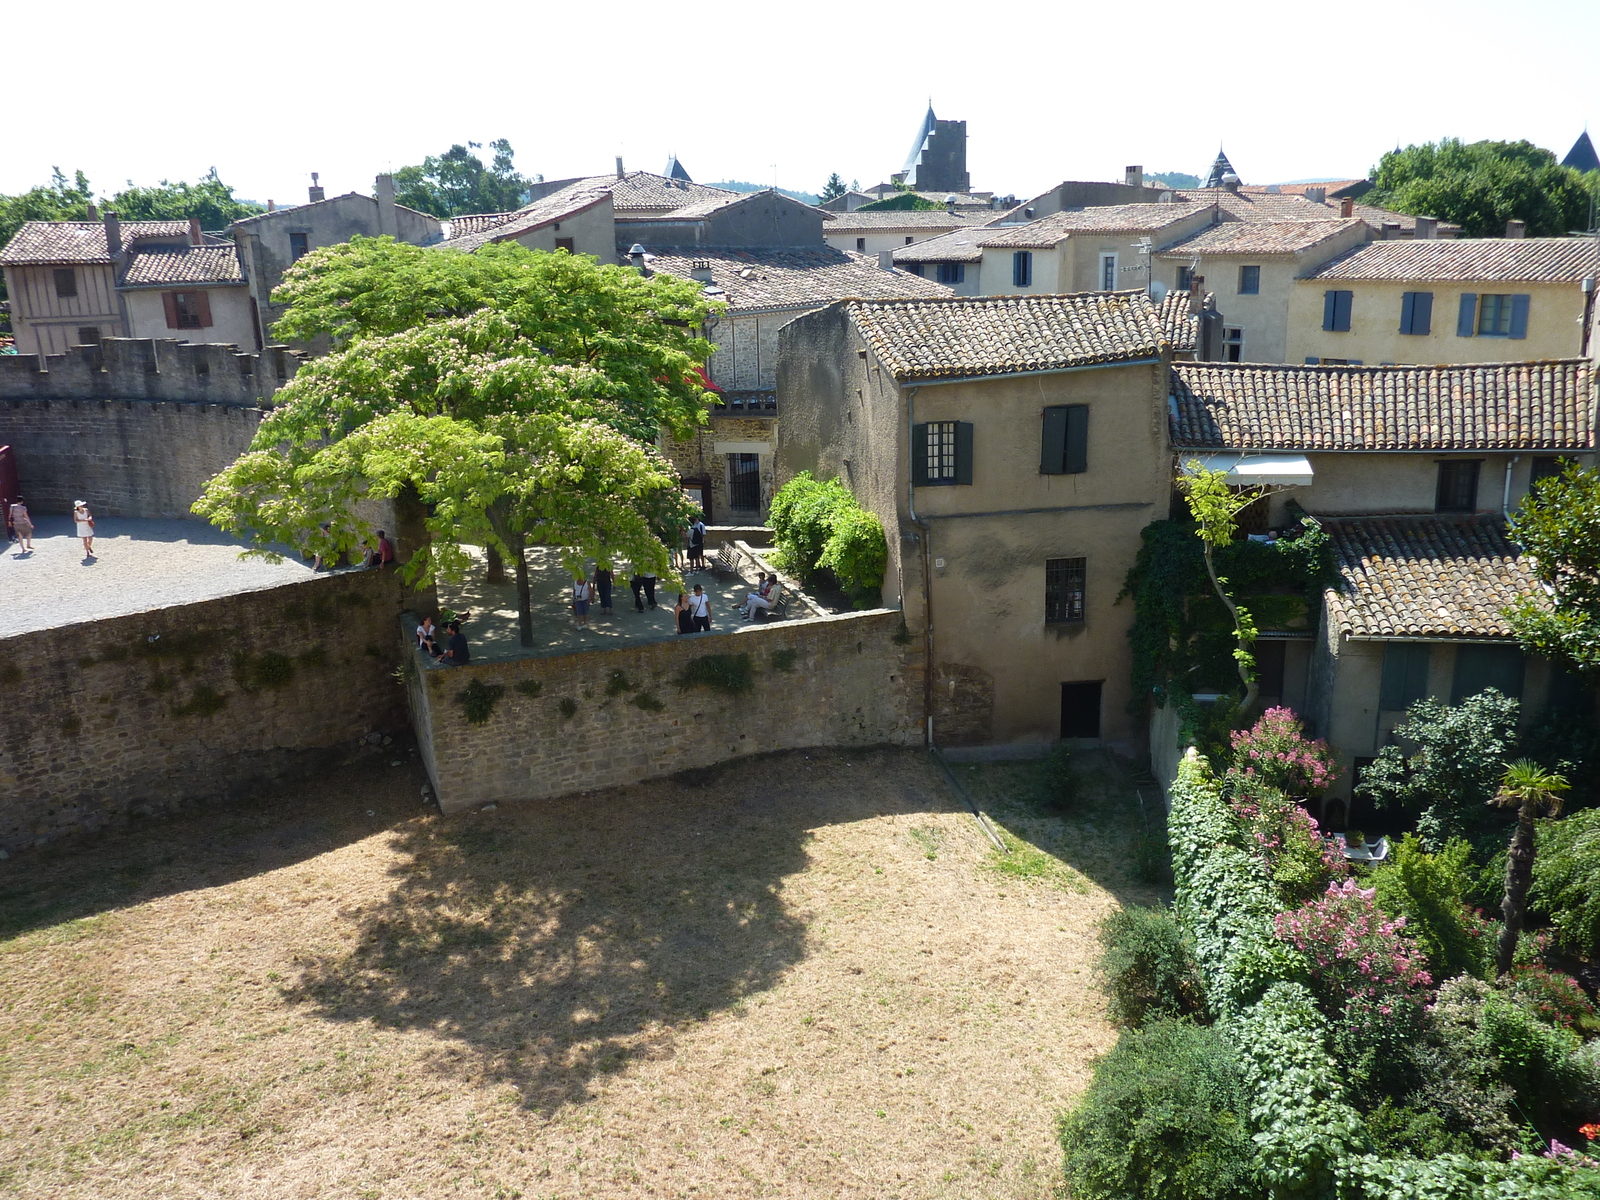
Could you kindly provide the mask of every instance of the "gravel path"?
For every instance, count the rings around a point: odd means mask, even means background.
[[[151,610],[294,582],[311,575],[309,564],[287,558],[279,564],[238,558],[243,544],[210,526],[196,521],[97,517],[96,558],[86,559],[68,516],[37,517],[33,554],[24,556],[15,542],[0,551],[0,636]]]

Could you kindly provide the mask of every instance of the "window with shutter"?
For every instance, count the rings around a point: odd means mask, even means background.
[[[205,293],[197,292],[174,292],[169,294],[172,300],[172,305],[169,315],[169,326],[174,316],[176,321],[175,327],[182,329],[201,329],[210,322],[202,318],[209,318],[209,305],[205,303],[206,299]],[[202,313],[202,304],[206,309]]]
[[[58,298],[75,298],[78,294],[76,271],[72,268],[58,268],[53,271],[55,291]]]
[[[969,422],[956,422],[956,474],[955,483],[959,485],[971,485],[973,481],[973,424]]]
[[[1087,450],[1089,409],[1087,405],[1068,405],[1066,409],[1066,433],[1064,453],[1064,469],[1067,474],[1085,473],[1087,469]]]
[[[1032,285],[1032,254],[1029,250],[1016,251],[1013,256],[1013,284],[1017,287],[1028,287]]]
[[[956,478],[956,422],[930,422],[924,426],[926,433],[926,475],[928,484],[954,483]]]
[[[1400,327],[1399,332],[1403,335],[1421,336],[1431,333],[1431,312],[1433,296],[1431,292],[1408,292],[1403,294]]]
[[[1330,290],[1325,292],[1323,329],[1327,331],[1348,332],[1350,328],[1353,293],[1347,290]]]
[[[177,301],[177,293],[171,292],[164,292],[162,297],[167,328],[174,329],[180,328]]]
[[[1530,471],[1530,487],[1541,480],[1560,476],[1575,460],[1554,456],[1540,456],[1533,459]]]
[[[929,481],[928,442],[928,424],[917,424],[912,427],[911,461],[913,485],[919,487],[926,486]]]
[[[937,279],[941,284],[954,285],[964,282],[964,264],[958,263],[939,263]]]
[[[1439,462],[1436,496],[1436,512],[1475,512],[1476,506],[1480,460],[1445,460]]]
[[[1513,296],[1509,294],[1481,294],[1478,299],[1478,317],[1477,336],[1510,337],[1512,333],[1512,320],[1514,311]]]
[[[1430,643],[1388,642],[1385,646],[1380,691],[1379,708],[1386,711],[1405,711],[1415,702],[1428,696],[1428,676],[1431,663],[1431,647]]]
[[[1513,645],[1484,645],[1458,644],[1452,685],[1451,704],[1456,704],[1491,687],[1508,697],[1521,699],[1525,669],[1525,658],[1520,648]]]
[[[1530,298],[1528,294],[1516,294],[1511,297],[1511,311],[1509,323],[1509,337],[1513,339],[1525,339],[1527,335],[1527,328]]]
[[[1041,456],[1041,474],[1074,474],[1087,472],[1088,406],[1084,405],[1047,406],[1043,412]]]
[[[1476,320],[1478,295],[1470,293],[1463,293],[1460,297],[1459,303],[1457,337],[1473,337],[1476,327]]]
[[[1240,267],[1239,285],[1238,290],[1240,295],[1254,295],[1260,293],[1260,267],[1256,265],[1246,265]]]
[[[210,328],[213,324],[208,291],[200,291],[192,294],[194,306],[199,328]]]
[[[1193,266],[1178,266],[1175,291],[1186,292],[1192,289],[1194,270]]]

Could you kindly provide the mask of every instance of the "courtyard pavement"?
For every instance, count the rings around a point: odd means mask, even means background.
[[[291,557],[277,564],[238,557],[245,544],[200,521],[96,517],[95,558],[86,559],[69,516],[37,516],[32,554],[24,555],[16,542],[0,548],[0,637],[68,624],[120,616],[296,582],[311,575],[310,564]]]

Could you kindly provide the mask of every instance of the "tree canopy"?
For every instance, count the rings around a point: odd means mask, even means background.
[[[923,211],[942,210],[944,206],[927,199],[910,190],[903,190],[894,196],[862,205],[859,211]]]
[[[1512,536],[1527,556],[1539,580],[1550,592],[1548,606],[1527,599],[1505,613],[1524,650],[1541,655],[1592,682],[1600,678],[1600,471],[1573,463],[1560,475],[1539,481],[1524,498],[1510,522]]]
[[[1411,146],[1386,153],[1370,174],[1376,188],[1363,200],[1402,213],[1433,216],[1460,225],[1468,237],[1502,237],[1509,219],[1525,220],[1529,236],[1561,236],[1591,227],[1591,198],[1600,184],[1600,173],[1583,174],[1558,164],[1555,154],[1526,141],[1465,143],[1453,138]]]
[[[490,165],[486,167],[480,157],[471,151],[483,148],[481,143],[454,144],[439,156],[426,156],[422,164],[403,167],[394,172],[397,203],[443,218],[469,213],[512,211],[527,203],[531,182],[543,181],[541,175],[531,181],[513,169],[514,150],[506,138],[488,144],[493,153]]]
[[[848,189],[839,173],[833,171],[828,178],[819,194],[819,202],[827,202],[845,194]]]

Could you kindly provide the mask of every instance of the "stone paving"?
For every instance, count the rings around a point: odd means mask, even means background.
[[[205,600],[294,582],[311,576],[310,564],[291,557],[276,565],[259,559],[240,560],[243,543],[198,520],[96,517],[95,559],[86,559],[68,516],[36,517],[33,554],[23,555],[17,542],[0,550],[0,637]]]

